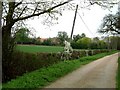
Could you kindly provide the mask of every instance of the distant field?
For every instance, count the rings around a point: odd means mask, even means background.
[[[32,45],[17,45],[16,49],[20,51],[33,53],[40,52],[49,52],[47,53],[52,52],[54,52],[52,53],[63,51],[63,47],[57,46],[46,46]]]

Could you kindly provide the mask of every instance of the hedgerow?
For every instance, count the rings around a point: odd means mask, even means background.
[[[22,76],[17,77],[17,78],[12,80],[5,84],[3,84],[3,88],[42,88],[47,85],[51,82],[55,81],[57,79],[62,76],[63,76],[68,73],[80,67],[81,65],[86,64],[92,61],[105,56],[111,54],[116,53],[114,52],[110,53],[112,52],[108,53],[104,53],[93,55],[94,56],[83,57],[79,59],[71,60],[61,61],[58,63],[54,64],[50,66],[41,68],[30,73],[26,73]]]
[[[12,56],[12,59],[7,62],[6,63],[6,68],[3,70],[7,73],[5,74],[7,79],[8,79],[9,82],[10,80],[22,75],[25,73],[30,72],[43,67],[47,67],[53,64],[57,63],[61,61],[63,61],[63,59],[61,57],[62,53],[28,53],[17,51],[15,51]],[[87,52],[85,51],[74,51],[72,54],[70,59],[68,60],[72,60],[80,58],[87,55],[86,53],[88,53],[89,56],[97,54],[103,52],[107,52],[107,50],[101,51],[103,50],[93,50],[95,51],[88,50]]]

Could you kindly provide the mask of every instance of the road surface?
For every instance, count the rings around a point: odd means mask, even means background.
[[[85,65],[69,74],[63,77],[62,77],[49,85],[44,88],[116,88],[116,74],[118,63],[117,65],[118,53],[115,54],[111,55],[110,55],[97,60],[90,63],[86,65]]]

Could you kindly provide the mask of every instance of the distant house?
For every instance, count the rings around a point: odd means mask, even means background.
[[[43,42],[49,38],[42,38],[38,37],[37,40],[41,42]]]
[[[59,41],[57,37],[52,37],[54,38],[51,38],[52,43],[56,45],[59,45]]]
[[[57,37],[49,38],[42,38],[38,37],[37,40],[38,41],[40,41],[42,43],[46,40],[50,39],[52,44],[55,45],[59,45],[59,41]]]

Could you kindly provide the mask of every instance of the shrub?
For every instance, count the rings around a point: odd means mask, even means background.
[[[61,56],[62,53],[24,53],[19,51],[15,51],[12,56],[12,59],[8,62],[6,62],[6,68],[3,70],[7,70],[4,72],[7,72],[6,75],[7,78],[9,78],[9,80],[18,77],[16,76],[20,76],[27,72],[30,72],[43,67],[47,67],[55,63],[57,63],[61,61],[62,61]],[[84,51],[73,51],[72,56],[71,54],[71,59],[69,60],[72,60],[77,59],[81,57],[86,56],[86,52]],[[97,54],[101,52],[101,51],[99,50],[95,50],[93,51],[95,55],[96,54]],[[92,55],[92,51],[88,51],[88,55],[90,56]],[[106,50],[103,51],[102,52],[106,52]]]
[[[71,56],[72,58],[70,59],[78,59],[80,56],[80,51],[73,51],[72,55]]]
[[[86,52],[84,51],[80,51],[80,57],[86,56]]]
[[[25,53],[17,51],[15,51],[12,56],[12,61],[11,59],[8,63],[7,61],[8,65],[6,65],[6,69],[3,69],[7,71],[7,72],[6,74],[8,78],[13,79],[11,78],[16,78],[18,76],[22,75],[23,73],[30,72],[37,69],[44,67],[46,67],[50,65],[58,62],[62,60],[59,59],[60,55],[55,53]]]
[[[90,56],[94,55],[92,54],[92,50],[89,50],[88,53],[89,57]]]

